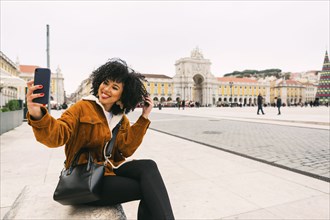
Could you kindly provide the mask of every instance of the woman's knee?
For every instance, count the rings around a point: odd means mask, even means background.
[[[157,165],[155,161],[150,159],[147,159],[143,160],[146,166],[153,167],[157,167]]]
[[[145,159],[137,161],[138,165],[138,166],[144,170],[158,170],[158,168],[156,162],[150,159]]]
[[[150,159],[143,159],[138,162],[139,165],[138,166],[141,173],[150,174],[155,172],[159,172],[158,167],[155,161],[154,161]]]

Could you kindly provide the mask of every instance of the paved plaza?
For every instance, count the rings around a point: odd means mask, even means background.
[[[256,115],[256,108],[187,108],[183,110],[172,108],[154,109],[150,116],[151,124],[142,144],[133,157],[134,159],[149,158],[156,161],[165,181],[172,204],[174,213],[177,220],[226,219],[291,219],[302,220],[330,219],[329,184],[329,108],[302,108],[282,108],[282,115],[276,115],[276,108],[265,108],[266,115]],[[58,217],[63,215],[64,209],[51,199],[58,180],[59,173],[63,167],[64,155],[64,148],[50,149],[35,141],[31,127],[25,122],[20,126],[1,135],[1,220],[8,212],[23,219],[56,219],[56,217],[46,218],[40,214],[44,212],[42,203],[38,202],[38,198],[31,198],[31,209],[19,210],[19,205],[15,201],[28,185],[30,189],[51,189],[46,192],[42,191],[43,200],[57,208]],[[128,220],[136,219],[138,201],[122,204]],[[128,115],[132,122],[141,114],[141,109],[137,109]],[[52,115],[58,117],[62,111],[52,111]],[[273,166],[272,163],[280,163],[283,167]]]
[[[285,115],[276,115],[276,108],[266,108],[267,115],[251,115],[256,108],[187,108],[183,110],[165,108],[161,111],[154,111],[151,117],[152,122],[150,126],[154,130],[159,131],[219,149],[257,160],[317,178],[330,182],[330,155],[329,112],[329,108],[306,108],[297,107],[293,108],[282,109]],[[249,121],[241,121],[238,119],[249,119]],[[317,117],[318,121],[311,121]],[[297,114],[290,117],[292,113]],[[278,124],[279,122],[287,124]],[[231,120],[225,117],[232,118]]]

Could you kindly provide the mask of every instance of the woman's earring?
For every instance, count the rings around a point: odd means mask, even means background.
[[[122,109],[124,108],[123,104],[120,100],[116,102],[116,104],[121,107],[119,108]]]

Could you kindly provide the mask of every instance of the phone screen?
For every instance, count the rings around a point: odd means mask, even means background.
[[[35,89],[34,94],[40,93],[44,93],[44,96],[33,99],[33,103],[34,102],[42,104],[48,104],[49,100],[50,92],[50,87],[51,73],[50,69],[46,68],[36,68],[35,70],[34,81],[34,85],[41,85],[44,87],[41,89],[36,90]]]

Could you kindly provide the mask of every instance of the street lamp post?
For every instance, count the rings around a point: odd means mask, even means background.
[[[50,42],[49,38],[50,38],[49,26],[47,23],[46,28],[46,35],[47,43],[46,47],[47,57],[47,68],[50,69],[50,49],[49,40]],[[51,98],[50,97],[52,96],[49,96],[48,103],[48,111],[50,114],[51,110],[51,106],[50,102]]]
[[[232,90],[233,82],[229,82],[231,95],[230,105],[232,108]]]

